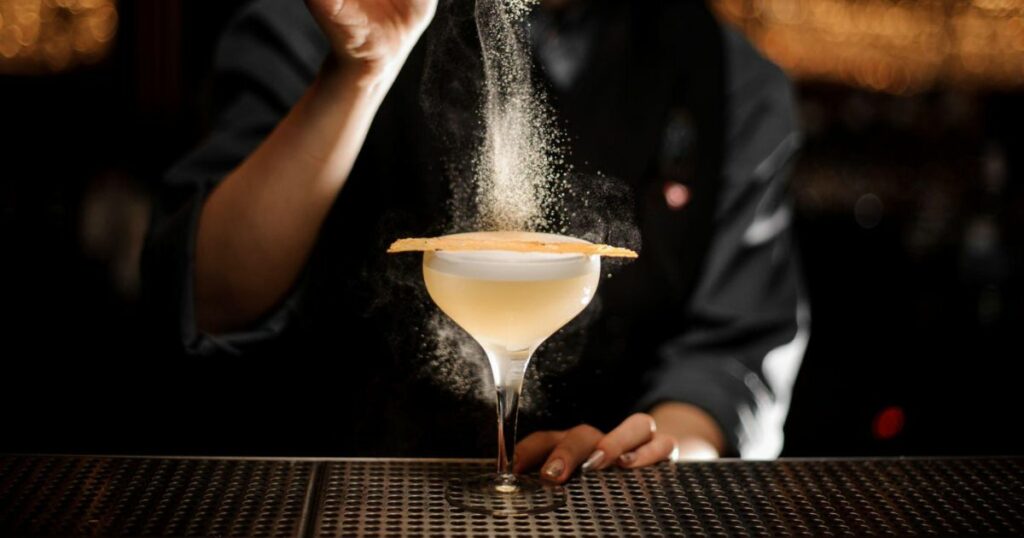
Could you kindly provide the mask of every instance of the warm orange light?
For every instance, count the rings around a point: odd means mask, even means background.
[[[115,0],[3,0],[0,4],[0,73],[34,73],[59,72],[78,65],[94,63],[105,57],[109,51],[116,33],[118,21]]]
[[[960,0],[952,2],[932,0],[716,0],[712,3],[721,17],[741,27],[766,55],[798,79],[837,82],[889,93],[913,93],[941,85],[963,88],[1024,88],[1024,0]]]

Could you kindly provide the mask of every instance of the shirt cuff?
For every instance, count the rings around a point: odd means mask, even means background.
[[[148,247],[150,251],[149,288],[158,288],[150,292],[157,307],[163,314],[153,321],[165,326],[155,328],[158,332],[166,334],[174,326],[177,343],[188,355],[199,356],[224,355],[241,355],[247,348],[277,337],[285,330],[303,294],[307,280],[304,270],[287,296],[267,314],[243,330],[220,334],[210,334],[199,330],[195,312],[195,254],[200,214],[204,203],[212,187],[212,183],[206,182],[197,185],[194,192],[183,205],[157,225]]]
[[[750,399],[749,389],[745,384],[743,374],[730,367],[704,367],[697,364],[658,372],[650,385],[651,389],[638,401],[636,407],[638,411],[648,412],[660,403],[671,402],[690,404],[706,412],[719,426],[723,434],[725,442],[722,457],[739,457],[740,435],[742,425],[740,408]],[[723,357],[722,361],[734,362]]]

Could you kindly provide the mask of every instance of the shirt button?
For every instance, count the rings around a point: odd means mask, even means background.
[[[668,181],[664,183],[663,192],[667,207],[674,211],[680,210],[686,206],[690,200],[690,189],[681,183],[673,181]]]

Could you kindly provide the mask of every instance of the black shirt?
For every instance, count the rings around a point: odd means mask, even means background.
[[[583,44],[579,69],[565,69],[540,35],[537,57],[552,70],[549,88],[556,112],[568,131],[570,155],[581,182],[597,173],[618,178],[632,194],[632,210],[642,238],[641,258],[602,279],[595,301],[581,317],[539,349],[527,380],[527,405],[521,416],[520,436],[535,428],[563,428],[585,421],[607,430],[635,410],[646,410],[661,401],[689,402],[706,410],[723,426],[730,452],[748,457],[775,457],[782,448],[782,424],[808,335],[785,188],[790,166],[800,144],[791,88],[785,76],[732,30],[721,28],[699,2],[639,3],[615,0],[590,0]],[[216,122],[207,140],[166,174],[144,257],[144,287],[157,327],[189,357],[187,366],[223,383],[223,393],[210,405],[231,411],[232,435],[259,452],[287,450],[338,455],[486,455],[494,448],[493,401],[476,397],[474,378],[484,375],[478,362],[437,358],[433,334],[436,311],[423,290],[416,255],[386,257],[383,250],[393,238],[447,233],[444,209],[449,196],[443,154],[458,150],[458,137],[448,138],[431,95],[457,99],[458,91],[429,62],[459,61],[439,53],[436,37],[443,11],[414,51],[378,113],[355,166],[325,222],[312,255],[292,292],[276,309],[246,331],[224,335],[203,334],[195,325],[192,286],[195,237],[200,206],[215,184],[246,158],[309,87],[327,53],[327,42],[300,1],[261,0],[244,9],[225,34],[216,56]],[[572,32],[543,18],[534,22],[548,36]]]

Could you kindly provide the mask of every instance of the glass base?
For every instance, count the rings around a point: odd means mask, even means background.
[[[566,493],[563,487],[522,476],[489,474],[465,479],[454,479],[447,485],[446,498],[451,505],[474,513],[503,516],[522,514],[536,514],[552,511],[566,504]]]

